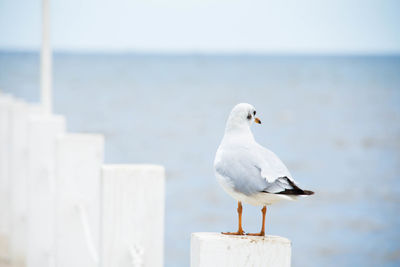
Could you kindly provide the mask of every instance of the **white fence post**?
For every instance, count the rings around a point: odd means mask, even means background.
[[[56,267],[98,267],[99,265],[100,206],[100,192],[101,166],[103,162],[103,153],[104,139],[102,135],[88,134],[66,134],[58,138],[57,142],[56,163]]]
[[[163,166],[151,165],[104,165],[102,171],[102,243],[102,267],[141,267],[145,266],[158,267],[163,266],[163,255],[165,180],[165,172]]]
[[[10,190],[9,167],[9,159],[10,127],[9,117],[10,115],[10,110],[13,100],[11,96],[1,94],[0,97],[0,267],[3,263],[3,265],[9,264],[10,260],[9,254],[10,228]]]
[[[55,115],[41,115],[39,116],[32,116],[29,121],[29,130],[28,151],[29,155],[28,174],[28,239],[27,262],[28,267],[54,267],[55,213],[55,170],[56,140],[57,136],[65,131],[65,121],[64,117]]]
[[[291,260],[291,244],[289,240],[285,238],[277,236],[254,237],[248,236],[230,236],[217,233],[193,233],[191,239],[191,267],[227,267],[262,266],[285,267],[289,267]]]
[[[32,105],[28,105],[24,102],[18,100],[14,102],[11,108],[10,117],[10,126],[11,132],[10,137],[10,159],[11,163],[10,174],[11,208],[11,238],[10,243],[11,259],[11,263],[13,267],[25,266],[26,262],[27,236],[27,177],[28,155],[28,118],[32,115],[39,114],[43,111],[40,106]]]

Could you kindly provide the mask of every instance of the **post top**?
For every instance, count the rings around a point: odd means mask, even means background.
[[[220,233],[210,232],[199,232],[195,233],[192,233],[192,238],[195,238],[202,241],[217,241],[226,242],[255,243],[272,243],[279,244],[277,243],[283,244],[290,245],[291,241],[289,239],[282,237],[278,236],[266,235],[268,236],[263,236],[231,235],[225,235]]]
[[[201,233],[193,233],[191,240],[191,267],[206,267],[213,266],[230,267],[259,266],[290,267],[291,259],[291,242],[286,238],[275,236],[245,236],[226,235],[218,233]]]

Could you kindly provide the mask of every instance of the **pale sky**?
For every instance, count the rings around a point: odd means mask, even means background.
[[[282,53],[400,53],[400,0],[365,0],[361,1],[343,0],[295,0],[291,1],[279,0],[93,0],[51,0],[51,11],[52,45],[55,50],[80,51],[94,51],[175,52]],[[40,47],[41,0],[0,0],[0,49],[34,50]]]

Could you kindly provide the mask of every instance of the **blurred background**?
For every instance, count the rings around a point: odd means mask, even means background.
[[[219,187],[212,172],[215,152],[222,138],[227,117],[232,107],[239,102],[253,103],[263,124],[252,126],[256,140],[279,155],[302,186],[316,192],[315,196],[297,202],[275,205],[267,210],[267,234],[285,236],[293,243],[292,266],[400,266],[400,29],[399,25],[400,1],[266,1],[222,0],[76,1],[51,0],[51,38],[53,50],[53,88],[54,113],[66,115],[69,131],[103,133],[106,138],[105,163],[152,163],[165,165],[167,173],[165,266],[189,266],[190,233],[202,231],[231,231],[236,229],[236,202]],[[39,83],[41,28],[41,1],[22,1],[0,0],[0,90],[34,102],[39,101]],[[250,232],[258,232],[261,221],[260,208],[244,205],[244,230]]]

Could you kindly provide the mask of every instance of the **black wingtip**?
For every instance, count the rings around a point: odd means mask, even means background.
[[[286,190],[277,193],[275,194],[280,194],[296,196],[300,196],[313,195],[314,193],[313,191],[298,189],[284,189]]]
[[[302,190],[304,191],[304,195],[312,195],[315,193],[313,191],[307,190]]]
[[[283,191],[278,193],[278,194],[295,195],[313,195],[314,193],[313,191],[307,190],[303,190],[300,188],[292,181],[287,177],[281,177],[286,179],[293,188],[294,189],[286,189]]]

